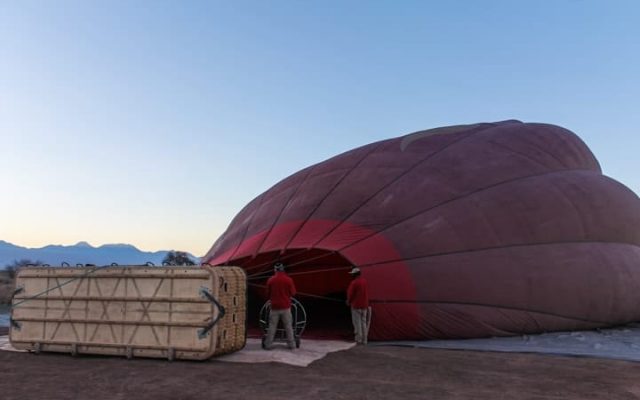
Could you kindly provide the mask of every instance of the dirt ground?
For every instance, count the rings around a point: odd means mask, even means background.
[[[456,351],[394,347],[366,346],[331,354],[305,368],[276,364],[241,364],[216,361],[202,362],[176,362],[81,356],[76,358],[66,355],[0,352],[0,396],[3,400],[48,399],[152,399],[156,400],[207,399],[416,399],[640,399],[640,363],[597,359],[526,354]]]

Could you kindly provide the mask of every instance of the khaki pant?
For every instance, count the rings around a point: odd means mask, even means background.
[[[352,321],[354,326],[355,339],[356,343],[361,344],[367,344],[368,338],[368,334],[371,321],[371,307],[364,309],[359,309],[351,308]]]
[[[290,309],[278,310],[271,309],[269,316],[269,324],[267,334],[265,341],[265,348],[270,349],[272,346],[279,321],[282,320],[285,329],[288,345],[290,349],[295,349],[295,342],[292,324],[292,315]]]

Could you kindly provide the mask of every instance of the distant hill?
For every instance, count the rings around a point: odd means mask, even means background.
[[[115,262],[120,265],[142,265],[149,261],[159,266],[169,251],[144,252],[129,244],[107,244],[96,248],[85,242],[80,242],[72,246],[50,245],[40,248],[28,248],[19,246],[0,240],[0,269],[4,269],[7,265],[12,263],[16,260],[24,259],[37,260],[56,267],[65,261],[73,266],[81,264],[108,265]],[[188,254],[194,261],[198,262],[198,258]]]

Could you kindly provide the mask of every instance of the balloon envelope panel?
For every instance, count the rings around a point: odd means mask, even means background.
[[[304,288],[304,294],[321,298],[345,291],[349,281],[348,266],[358,265],[369,284],[374,317],[371,329],[371,339],[465,338],[608,326],[640,319],[640,201],[635,193],[602,173],[599,164],[587,146],[572,132],[554,125],[507,121],[433,129],[366,145],[344,153],[289,176],[250,202],[237,216],[205,257],[212,265],[239,264],[253,277],[265,277],[274,261],[289,262],[290,273]]]

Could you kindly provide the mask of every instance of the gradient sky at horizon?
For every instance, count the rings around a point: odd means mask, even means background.
[[[437,126],[512,119],[559,124],[577,133],[592,149],[606,173],[640,193],[640,103],[640,1],[331,1],[207,2],[141,1],[0,1],[0,212],[0,239],[28,247],[87,241],[92,244],[130,243],[144,250],[177,249],[203,255],[240,209],[255,196],[297,170],[357,146]]]

